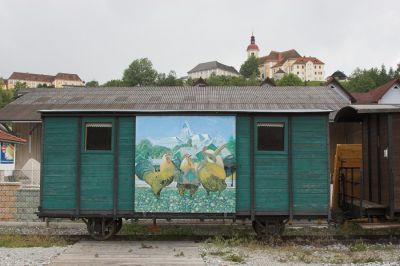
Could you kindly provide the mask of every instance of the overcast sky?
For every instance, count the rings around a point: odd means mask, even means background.
[[[400,1],[372,0],[336,1],[308,0],[251,1],[215,0],[206,1],[172,0],[156,1],[148,0],[136,1],[100,0],[86,1],[60,0],[36,1],[0,0],[0,77],[8,78],[13,71],[52,74],[59,72],[77,73],[86,81],[95,79],[101,82],[121,78],[123,70],[136,58],[148,57],[159,72],[168,72],[174,69],[180,77],[198,63],[215,60],[239,69],[246,57],[246,48],[253,30],[262,56],[273,50],[284,50],[294,48],[302,55],[317,57],[326,64],[326,75],[338,69],[343,70],[348,75],[355,67],[371,67],[383,64],[394,67],[400,60]]]

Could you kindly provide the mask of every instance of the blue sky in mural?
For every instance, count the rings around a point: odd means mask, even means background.
[[[234,116],[137,116],[136,125],[138,129],[136,132],[136,143],[138,143],[145,138],[156,139],[179,136],[186,122],[189,124],[191,131],[196,134],[203,134],[207,133],[213,137],[220,136],[227,140],[232,136],[235,136],[235,120]]]

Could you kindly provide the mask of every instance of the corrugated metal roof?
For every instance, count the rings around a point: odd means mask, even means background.
[[[347,107],[355,109],[357,112],[358,113],[385,113],[400,112],[400,106],[396,105],[386,104],[367,104],[363,105],[350,105]]]
[[[40,121],[39,110],[101,110],[105,111],[120,110],[143,112],[163,112],[170,111],[185,112],[192,111],[199,112],[203,111],[262,112],[282,112],[286,110],[303,110],[307,113],[311,110],[337,110],[351,103],[329,86],[311,87],[294,87],[251,86],[247,87],[145,87],[93,88],[33,89],[0,110],[0,121]]]

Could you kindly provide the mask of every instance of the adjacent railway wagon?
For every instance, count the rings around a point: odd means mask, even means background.
[[[258,234],[276,233],[282,230],[284,221],[296,217],[329,217],[329,138],[328,134],[329,112],[333,109],[338,109],[344,97],[332,87],[267,87],[215,87],[147,88],[143,87],[111,89],[64,89],[49,96],[55,104],[64,108],[42,110],[43,136],[40,217],[64,217],[83,220],[87,223],[89,234],[98,239],[104,239],[116,233],[121,227],[123,218],[148,219],[199,219],[216,218],[251,219],[254,228]]]
[[[361,164],[350,167],[346,167],[344,162],[340,168],[341,176],[340,181],[339,205],[345,213],[352,217],[360,217],[385,216],[389,218],[400,217],[400,169],[399,165],[400,161],[400,106],[384,104],[376,105],[351,105],[343,108],[336,114],[335,121],[338,123],[359,123],[362,128],[361,133],[362,153]]]

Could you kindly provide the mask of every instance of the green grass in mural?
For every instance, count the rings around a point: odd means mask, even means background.
[[[168,212],[191,213],[231,213],[235,212],[236,196],[234,187],[228,187],[220,193],[215,193],[211,192],[208,196],[204,188],[200,187],[195,195],[192,197],[188,194],[180,196],[176,188],[172,187],[167,187],[163,189],[159,198],[155,196],[149,188],[145,187],[136,187],[135,196],[135,212]]]

